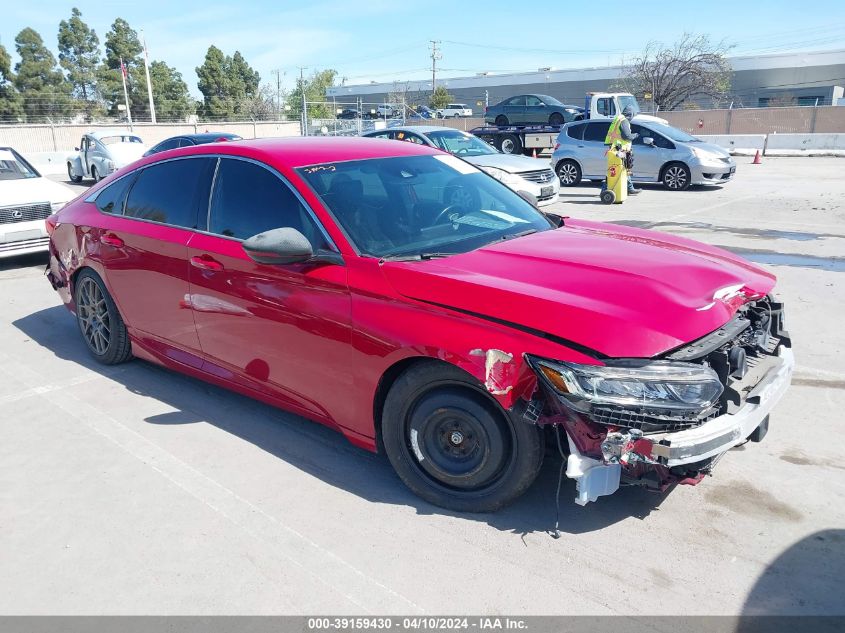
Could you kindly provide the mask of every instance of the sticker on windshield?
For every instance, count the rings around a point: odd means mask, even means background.
[[[321,171],[336,172],[336,166],[332,164],[326,165],[320,165],[308,167],[303,168],[303,171],[308,174],[315,173]]]
[[[435,155],[434,158],[451,167],[462,174],[471,174],[478,173],[479,170],[473,166],[456,157],[451,155],[444,154],[442,155]]]

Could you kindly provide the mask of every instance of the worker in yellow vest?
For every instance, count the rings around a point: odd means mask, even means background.
[[[625,106],[621,114],[617,114],[612,121],[607,133],[604,143],[611,148],[615,148],[618,141],[621,146],[621,149],[630,152],[633,157],[632,146],[632,141],[640,135],[632,132],[630,122],[634,114],[631,106]],[[632,180],[629,176],[628,182],[628,195],[638,194],[642,190],[634,188]]]

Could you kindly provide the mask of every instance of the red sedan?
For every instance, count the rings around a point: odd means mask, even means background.
[[[463,511],[492,511],[520,496],[538,475],[547,435],[567,457],[567,475],[577,481],[577,502],[583,504],[631,482],[662,490],[674,483],[697,483],[727,450],[748,438],[761,440],[768,426],[768,414],[789,384],[793,362],[781,304],[770,294],[776,280],[768,272],[720,249],[658,233],[542,214],[524,197],[460,159],[423,146],[356,138],[239,141],[172,150],[148,157],[102,181],[47,221],[51,236],[48,278],[77,319],[85,343],[95,359],[110,365],[137,357],[221,385],[336,428],[359,447],[385,451],[398,474],[413,491],[435,504]]]

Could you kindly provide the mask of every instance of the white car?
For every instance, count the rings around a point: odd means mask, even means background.
[[[46,231],[45,220],[77,195],[71,188],[44,177],[16,151],[9,147],[0,147],[0,259],[48,250],[49,237]]]
[[[106,130],[84,134],[80,142],[80,146],[74,149],[78,154],[69,156],[67,162],[67,169],[69,180],[79,183],[85,177],[93,178],[95,182],[142,157],[147,148],[140,137],[128,131],[114,130]]]
[[[462,159],[495,178],[518,193],[527,193],[536,198],[538,207],[542,207],[557,202],[560,186],[560,181],[549,166],[547,161],[519,155],[507,155],[500,152],[474,135],[448,127],[436,126],[404,126],[369,132],[361,136],[411,142],[434,147],[454,155]]]
[[[473,113],[471,108],[464,104],[452,103],[454,104],[449,104],[444,108],[438,109],[437,112],[441,118],[472,117]]]

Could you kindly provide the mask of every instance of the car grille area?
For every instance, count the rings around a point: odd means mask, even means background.
[[[517,175],[527,180],[540,184],[544,184],[551,183],[555,177],[554,172],[550,169],[545,169],[543,170],[536,170],[521,172]]]
[[[51,206],[49,202],[45,202],[33,204],[0,207],[0,224],[11,224],[45,219],[51,215]]]

